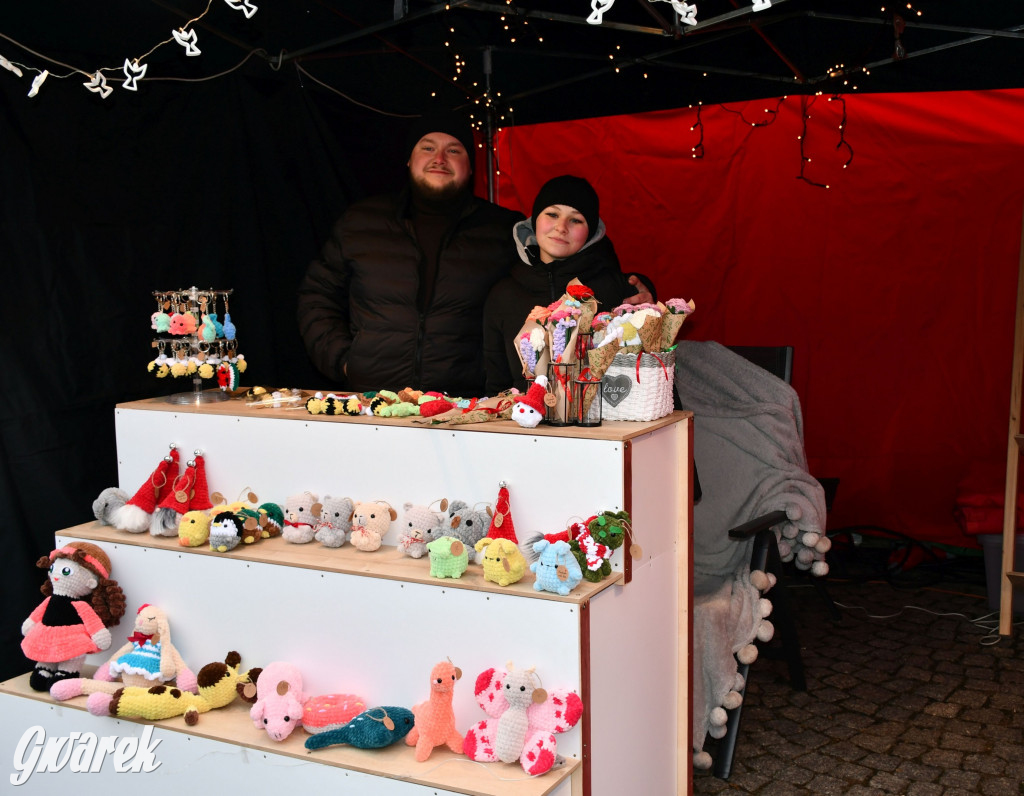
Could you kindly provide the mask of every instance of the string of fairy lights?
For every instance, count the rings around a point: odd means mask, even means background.
[[[148,60],[160,47],[180,47],[183,57],[195,57],[202,53],[197,27],[210,13],[215,3],[223,2],[228,8],[250,19],[260,10],[253,0],[208,0],[202,12],[170,31],[168,36],[139,55],[125,57],[121,66],[103,66],[91,70],[68,64],[35,51],[0,31],[0,38],[50,65],[45,69],[0,56],[0,68],[30,83],[26,96],[37,97],[48,79],[85,78],[81,85],[104,100],[112,94],[116,85],[127,91],[138,92],[140,82],[154,80],[194,82],[216,79],[239,69],[251,58],[258,55],[265,58],[275,70],[281,69],[281,58],[275,59],[260,48],[252,49],[236,65],[217,74],[191,78],[148,75]],[[457,32],[454,22],[449,25],[444,47],[451,51],[450,84],[457,87],[474,107],[471,117],[474,125],[482,131],[486,118],[495,120],[499,129],[513,117],[514,110],[490,84],[489,52],[485,54],[486,72],[484,84],[469,77],[468,61],[456,44]],[[517,7],[514,0],[504,0],[509,12],[498,17],[511,45],[527,39],[539,45],[545,44],[541,26],[531,25],[527,14]],[[798,137],[800,162],[799,179],[814,187],[828,188],[830,184],[810,178],[809,112],[823,93],[801,96],[801,132]],[[788,97],[780,97],[773,107],[765,107],[762,118],[749,119],[746,115],[754,105],[750,103],[741,111],[722,104],[717,105],[725,112],[738,114],[741,122],[754,128],[767,127],[776,122],[779,110]],[[373,111],[392,116],[409,117],[414,115],[389,112],[340,91],[314,75],[297,59],[293,62],[298,74],[353,103]],[[838,102],[842,108],[835,147],[845,159],[841,168],[849,167],[853,159],[853,148],[846,139],[847,115],[845,99],[837,93],[827,98],[828,103]],[[870,75],[867,67],[850,67],[838,62],[826,72],[829,78],[842,81],[843,91],[857,91],[856,74]],[[705,151],[704,103],[697,103],[695,123],[690,128],[696,138],[690,151],[694,159],[703,159]],[[680,25],[697,25],[697,4],[682,0],[654,0],[670,4]],[[605,15],[611,13],[615,0],[590,0],[591,14],[585,21],[592,25],[601,25]],[[642,64],[640,59],[630,59],[623,54],[621,45],[616,44],[608,56],[612,71],[618,74],[624,67]],[[900,37],[904,28],[901,13],[893,13],[894,59],[906,54]],[[751,0],[749,7],[754,13],[772,6],[771,0]],[[923,12],[906,3],[907,11],[920,17]],[[650,64],[643,63],[643,78],[647,78]],[[436,98],[439,92],[435,89],[429,95]]]

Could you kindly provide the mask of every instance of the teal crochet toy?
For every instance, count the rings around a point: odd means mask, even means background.
[[[307,738],[304,745],[308,749],[313,750],[339,744],[345,744],[359,748],[368,749],[383,748],[391,745],[405,737],[414,726],[414,715],[408,708],[389,706],[370,708],[360,714],[339,729],[318,733]]]
[[[458,578],[462,576],[468,567],[468,549],[461,540],[447,535],[430,542],[426,545],[430,561],[430,576],[438,578]]]

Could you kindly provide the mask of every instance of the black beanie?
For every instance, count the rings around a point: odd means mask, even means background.
[[[457,139],[466,150],[472,166],[474,160],[475,144],[472,128],[464,116],[452,112],[427,114],[414,120],[407,136],[406,147],[407,156],[411,154],[418,141],[426,135],[435,132],[445,133]]]
[[[588,240],[596,234],[599,223],[599,199],[597,193],[586,179],[569,175],[563,175],[554,178],[545,183],[538,193],[533,205],[531,220],[535,231],[538,216],[547,206],[558,205],[572,207],[582,215],[588,224]]]

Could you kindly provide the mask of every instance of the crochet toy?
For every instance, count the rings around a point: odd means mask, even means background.
[[[363,414],[363,406],[357,397],[341,397],[330,394],[324,396],[318,392],[304,403],[309,414],[342,415],[355,416]]]
[[[444,536],[426,544],[430,562],[430,576],[438,578],[458,578],[463,575],[468,567],[468,548],[458,539],[448,536]]]
[[[130,498],[126,492],[117,487],[109,487],[102,490],[93,502],[92,507],[94,518],[102,525],[113,525],[113,513],[127,503]]]
[[[415,719],[414,726],[406,736],[405,741],[407,745],[416,747],[415,759],[420,762],[427,760],[435,746],[446,745],[452,752],[461,753],[463,749],[463,736],[455,729],[455,718],[452,704],[455,683],[462,677],[461,671],[448,660],[435,665],[431,671],[430,680],[431,693],[428,700],[415,705],[412,709]]]
[[[352,694],[334,693],[310,697],[303,706],[302,725],[307,733],[318,734],[338,730],[353,720],[362,712],[366,710],[366,704],[362,698]]]
[[[200,714],[230,704],[239,693],[238,686],[249,682],[249,672],[240,672],[241,656],[233,651],[228,654],[223,662],[210,663],[202,667],[197,675],[198,695],[162,684],[150,687],[122,687],[113,694],[97,693],[91,694],[87,701],[87,709],[94,715],[100,716],[107,715],[124,718],[140,718],[154,721],[183,715],[187,725],[192,726],[198,722]]]
[[[361,713],[340,728],[312,735],[305,740],[306,749],[314,750],[337,744],[346,744],[359,748],[368,749],[385,748],[408,736],[414,725],[414,713],[407,708],[390,706],[372,708]]]
[[[258,511],[266,517],[266,522],[262,527],[262,534],[264,538],[273,538],[282,534],[285,523],[283,509],[279,504],[271,502],[266,502],[259,505]]]
[[[591,582],[599,582],[612,573],[610,559],[613,552],[623,545],[630,522],[629,514],[625,511],[613,512],[605,511],[588,520],[585,528],[568,544],[580,565],[583,578]]]
[[[110,579],[111,563],[106,553],[96,545],[86,542],[73,542],[51,552],[37,561],[37,567],[49,570],[48,580],[40,587],[45,598],[22,624],[22,650],[29,659],[36,662],[28,683],[36,691],[48,691],[56,681],[78,677],[85,655],[108,649],[111,643],[110,627],[118,624],[125,611],[125,596],[117,582]]]
[[[308,699],[303,690],[303,679],[298,667],[286,662],[272,662],[262,669],[256,678],[257,697],[255,703],[250,710],[250,717],[257,729],[265,729],[273,741],[284,741],[293,730],[302,725],[304,705]]]
[[[354,509],[354,502],[349,497],[336,498],[329,495],[325,495],[320,506],[317,523],[314,529],[314,539],[329,548],[338,548],[344,544],[351,529],[351,522]]]
[[[504,587],[517,582],[523,578],[528,567],[526,559],[518,546],[506,539],[496,539],[484,538],[477,541],[475,550],[483,555],[483,565],[484,579]]]
[[[241,543],[245,520],[241,515],[230,511],[222,511],[213,517],[210,524],[209,541],[210,551],[223,553],[232,550]]]
[[[405,555],[417,559],[426,554],[427,537],[435,527],[440,527],[446,518],[444,514],[434,511],[423,505],[415,505],[406,501],[403,506],[402,532],[399,538],[398,547],[399,551]]]
[[[582,581],[582,571],[567,542],[559,541],[552,543],[543,539],[533,544],[533,549],[538,555],[538,560],[530,564],[530,570],[535,573],[534,588],[538,591],[548,591],[565,596]]]
[[[510,495],[506,482],[502,481],[499,484],[499,493],[493,509],[490,525],[486,534],[487,538],[504,538],[518,544],[510,508]]]
[[[155,536],[177,536],[181,517],[190,510],[207,510],[212,508],[206,480],[205,461],[200,452],[196,451],[194,457],[187,462],[184,470],[171,484],[171,488],[162,494],[161,500],[151,516],[149,527],[150,533]]]
[[[512,419],[523,428],[535,428],[545,417],[547,408],[545,403],[547,380],[546,375],[538,375],[530,386],[526,394],[518,396],[513,400]]]
[[[209,539],[211,519],[208,513],[203,511],[190,511],[181,516],[178,529],[178,537],[179,545],[187,547],[197,547],[206,544]]]
[[[546,773],[554,765],[557,750],[555,734],[568,731],[580,721],[583,707],[580,697],[574,691],[560,690],[550,694],[540,687],[533,668],[517,672],[509,661],[507,674],[490,668],[478,676],[474,690],[479,705],[492,719],[479,722],[467,732],[463,746],[464,753],[474,761],[512,763],[518,760],[527,774],[534,776]]]
[[[488,506],[486,510],[480,511],[469,507],[465,501],[455,500],[448,505],[448,528],[445,532],[445,535],[457,538],[469,549],[475,549],[476,543],[486,535],[491,519]]]
[[[397,518],[397,512],[384,502],[356,502],[353,509],[352,522],[352,529],[350,539],[353,546],[364,552],[373,552],[380,548],[383,536],[387,533],[391,522]]]
[[[93,679],[75,677],[55,682],[50,689],[50,694],[55,700],[61,701],[85,694],[102,693],[112,694],[121,686],[144,687],[174,681],[179,689],[195,692],[197,688],[196,676],[185,663],[172,643],[168,620],[165,613],[158,607],[145,604],[138,609],[132,634],[128,638],[127,643],[117,650],[110,659],[98,667]]]
[[[157,506],[178,476],[178,468],[179,455],[175,446],[171,445],[169,453],[162,459],[149,477],[126,503],[118,505],[110,500],[117,495],[104,490],[97,502],[104,498],[107,503],[105,510],[109,512],[109,516],[99,521],[105,521],[119,529],[135,533],[139,533],[148,529]],[[97,513],[97,504],[93,503],[94,513]]]
[[[267,515],[254,508],[242,507],[236,513],[242,519],[241,544],[253,544],[260,541],[268,535],[264,533],[264,527],[268,522]]]
[[[318,504],[317,494],[308,491],[301,493],[290,496],[286,499],[284,507],[284,528],[282,532],[285,541],[296,544],[306,544],[313,540],[315,533],[315,525],[317,516],[312,509]]]

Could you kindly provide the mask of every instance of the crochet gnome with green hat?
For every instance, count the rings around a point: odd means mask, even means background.
[[[506,482],[502,481],[499,484],[499,493],[495,505],[489,528],[486,537],[493,539],[508,539],[518,546],[518,540],[516,536],[514,525],[510,511],[510,497]]]

